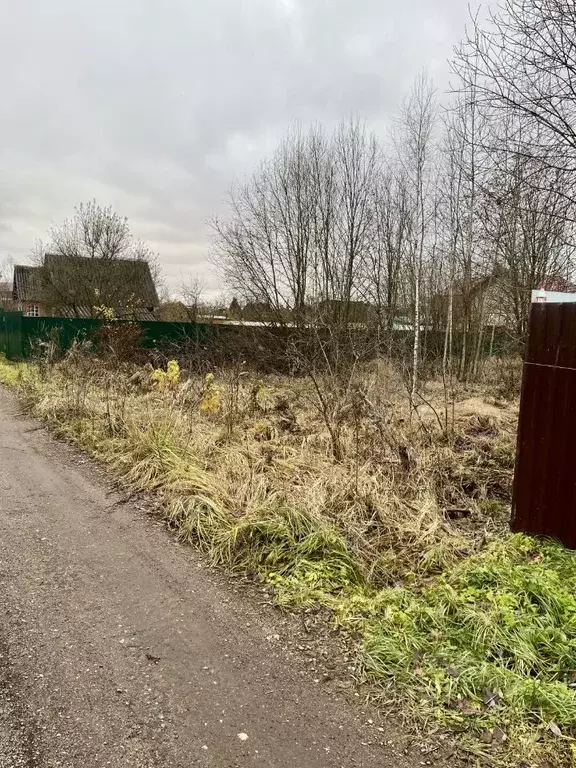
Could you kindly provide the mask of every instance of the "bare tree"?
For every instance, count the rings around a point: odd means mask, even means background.
[[[264,161],[245,184],[233,186],[230,195],[231,215],[227,221],[215,220],[213,224],[215,235],[216,261],[232,291],[245,301],[258,302],[267,307],[280,323],[288,310],[298,312],[304,308],[306,298],[309,272],[309,259],[312,240],[314,208],[312,179],[308,148],[310,137],[306,138],[298,128],[288,135],[270,160]]]
[[[495,168],[486,184],[483,211],[487,248],[493,249],[495,272],[498,276],[499,291],[498,295],[499,311],[520,340],[526,333],[531,290],[541,285],[561,290],[569,285],[574,266],[574,226],[570,219],[571,204],[564,195],[567,172],[552,168],[542,169],[537,161],[532,160],[511,146],[507,154],[501,153],[499,166]],[[540,168],[540,183],[537,187],[532,183],[535,162]]]
[[[431,189],[433,154],[433,133],[435,121],[435,103],[433,86],[424,73],[418,77],[404,105],[399,122],[399,130],[396,137],[400,160],[408,181],[411,200],[411,210],[413,222],[409,259],[413,296],[414,337],[412,367],[411,396],[414,403],[417,390],[422,316],[422,283],[425,246],[432,214],[431,207]]]
[[[111,310],[129,313],[158,304],[155,282],[158,278],[158,269],[154,254],[147,246],[132,236],[127,219],[117,214],[109,207],[102,207],[92,201],[77,207],[73,216],[62,224],[51,229],[47,243],[40,244],[36,254],[41,270],[41,281],[44,303],[55,308],[64,307],[76,314],[102,315]]]
[[[305,134],[298,128],[290,132],[271,159],[260,166],[245,185],[234,187],[231,193],[231,215],[227,221],[214,221],[216,254],[215,258],[233,292],[245,300],[262,305],[268,319],[272,316],[277,322],[306,323],[312,313],[321,315],[328,322],[348,323],[351,318],[351,305],[362,298],[363,266],[374,243],[375,212],[373,191],[378,175],[380,156],[376,138],[369,135],[359,120],[344,121],[330,138],[318,127]]]
[[[12,309],[14,305],[12,294],[12,282],[13,266],[14,266],[12,257],[8,256],[0,260],[0,307],[6,309]]]
[[[346,324],[352,319],[350,311],[351,303],[354,299],[359,299],[362,293],[361,277],[362,267],[374,246],[376,216],[373,189],[378,180],[380,164],[380,154],[375,135],[368,136],[364,127],[356,118],[341,124],[334,137],[339,186],[339,214],[336,220],[336,273],[339,278],[339,291],[336,297],[342,309],[339,318],[333,318]]]
[[[481,331],[484,293],[477,288],[493,269],[490,249],[486,248],[482,219],[482,184],[487,165],[487,158],[483,143],[486,127],[484,118],[478,107],[475,88],[473,84],[469,92],[460,95],[447,113],[444,123],[444,136],[442,145],[444,190],[442,208],[443,247],[448,264],[448,285],[445,290],[450,311],[449,326],[453,330],[455,321],[459,337],[459,358],[458,371],[461,378],[469,378],[480,353]],[[448,356],[444,354],[444,365]],[[445,354],[449,345],[445,344]]]
[[[14,264],[13,257],[7,256],[0,260],[0,281],[7,281],[11,278]]]
[[[453,68],[459,78],[458,91],[476,91],[479,105],[497,122],[512,114],[522,138],[521,152],[536,161],[530,181],[536,185],[542,182],[536,165],[574,173],[576,169],[576,17],[576,4],[571,0],[502,0],[485,25],[481,25],[477,17],[472,18],[472,31],[455,53]],[[574,200],[574,177],[562,193]]]
[[[199,275],[191,275],[185,280],[183,280],[180,292],[184,301],[192,316],[192,320],[196,320],[198,315],[198,310],[202,302],[202,298],[205,291],[205,282]]]
[[[407,179],[401,168],[388,167],[382,170],[373,188],[374,199],[372,204],[374,212],[373,242],[365,261],[366,272],[365,287],[366,298],[375,306],[379,332],[390,333],[393,329],[401,295],[402,270],[407,260],[412,234],[412,220]]]

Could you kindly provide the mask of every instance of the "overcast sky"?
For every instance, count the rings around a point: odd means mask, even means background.
[[[76,204],[93,198],[129,217],[134,233],[157,250],[169,286],[178,288],[181,274],[203,274],[211,292],[219,289],[218,279],[204,260],[209,246],[208,217],[225,211],[227,190],[234,178],[245,175],[294,120],[334,122],[354,111],[381,131],[397,109],[417,73],[425,67],[443,91],[448,81],[447,56],[462,35],[468,14],[466,0],[0,0],[0,256],[25,261],[36,239],[44,237],[48,227],[70,215]]]

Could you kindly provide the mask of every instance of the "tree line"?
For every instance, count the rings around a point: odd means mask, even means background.
[[[267,318],[298,327],[320,322],[333,329],[368,322],[384,336],[400,324],[413,330],[412,380],[416,387],[423,334],[433,330],[445,333],[444,366],[452,366],[463,378],[475,375],[485,334],[504,327],[517,341],[525,337],[531,291],[541,285],[554,290],[570,290],[574,268],[574,187],[576,160],[576,6],[569,0],[505,0],[484,25],[475,16],[466,40],[456,48],[452,63],[453,83],[447,103],[441,104],[429,78],[419,76],[386,137],[376,136],[358,116],[344,120],[331,132],[319,125],[304,129],[294,125],[271,156],[259,165],[248,180],[231,188],[229,216],[213,221],[216,262],[233,294],[265,310]]]
[[[410,362],[413,393],[429,335],[443,336],[442,371],[468,378],[476,376],[488,335],[503,329],[519,344],[526,336],[531,291],[540,286],[553,290],[573,290],[576,184],[576,5],[570,0],[503,0],[485,23],[473,16],[468,35],[453,51],[451,92],[441,101],[427,76],[418,77],[385,137],[371,132],[360,117],[345,118],[336,128],[292,126],[271,156],[264,160],[246,181],[232,186],[228,215],[213,220],[213,260],[234,299],[234,316],[241,317],[240,304],[250,307],[250,317],[292,328],[321,328],[339,339],[354,327],[356,341],[365,328],[382,343],[399,329],[412,335]],[[39,244],[34,262],[42,267],[42,287],[51,302],[94,311],[133,303],[133,286],[142,274],[142,261],[150,265],[152,279],[159,280],[155,254],[133,237],[125,219],[93,202],[79,206],[72,218],[50,231],[48,243]],[[181,289],[185,302],[201,314],[201,283],[195,279]],[[58,260],[56,272],[46,261],[45,253]]]

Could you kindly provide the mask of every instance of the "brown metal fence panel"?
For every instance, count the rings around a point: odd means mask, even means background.
[[[576,549],[576,303],[546,304],[532,304],[529,339],[525,356],[519,420],[512,523],[513,530],[556,538],[568,547]]]

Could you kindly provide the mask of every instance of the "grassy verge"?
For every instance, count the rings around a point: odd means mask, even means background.
[[[384,395],[381,374],[372,372],[363,379],[375,408],[387,411],[386,432],[364,413],[339,425],[345,460],[335,463],[330,453],[330,439],[304,382],[273,379],[263,383],[245,375],[182,379],[174,370],[161,375],[132,369],[111,371],[86,356],[72,354],[63,362],[51,367],[0,362],[0,382],[16,388],[32,412],[111,467],[131,489],[156,490],[178,535],[204,550],[215,564],[257,575],[274,588],[279,605],[327,607],[337,625],[357,639],[364,673],[385,700],[401,699],[406,710],[439,729],[450,729],[480,762],[505,765],[573,765],[576,712],[576,557],[557,545],[507,534],[505,525],[510,488],[514,439],[514,412],[471,414],[465,400],[450,440],[435,427],[436,418],[411,423],[389,380]],[[411,456],[408,468],[396,459],[398,444]]]

